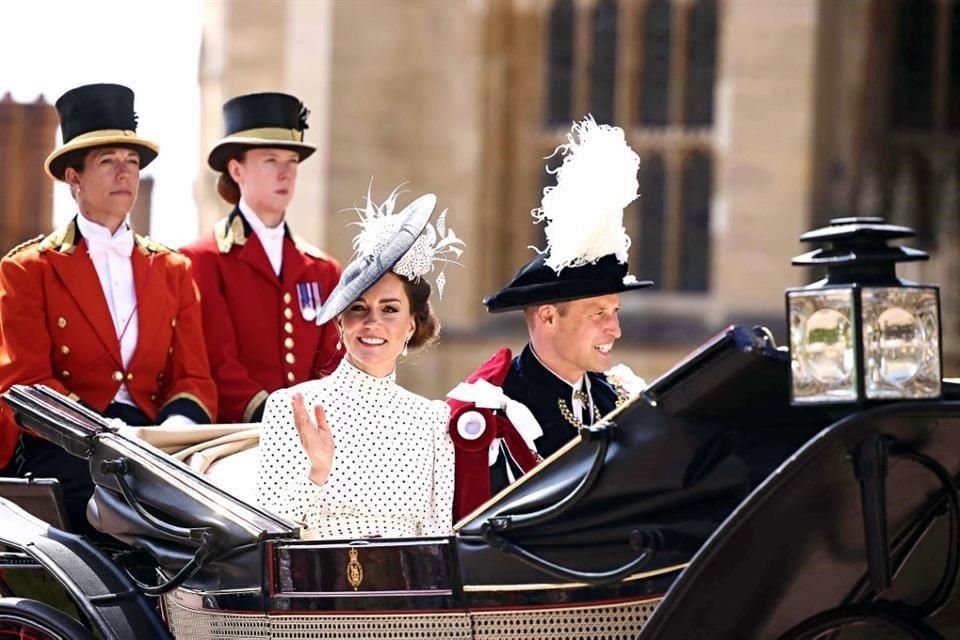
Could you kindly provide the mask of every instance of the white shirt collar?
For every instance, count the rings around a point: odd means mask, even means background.
[[[241,196],[238,206],[244,218],[250,226],[257,237],[266,254],[274,273],[279,276],[282,268],[283,250],[283,245],[286,229],[284,222],[272,228],[267,227]]]
[[[125,220],[118,228],[116,232],[113,233],[106,227],[88,219],[81,213],[77,215],[77,225],[81,235],[86,238],[91,238],[95,237],[107,240],[132,232],[129,223],[129,215]]]
[[[283,222],[275,227],[267,227],[256,213],[252,209],[241,196],[238,206],[245,219],[251,227],[254,232],[262,239],[266,238],[271,239],[283,237],[285,232],[285,223]]]

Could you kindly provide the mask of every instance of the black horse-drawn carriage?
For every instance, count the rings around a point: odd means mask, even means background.
[[[791,351],[776,347],[766,329],[736,326],[723,331],[635,397],[462,521],[449,538],[302,540],[298,525],[242,499],[150,445],[124,434],[98,416],[44,388],[15,387],[5,397],[24,426],[88,460],[97,487],[88,512],[92,523],[122,545],[116,549],[55,529],[5,500],[0,500],[0,596],[0,638],[404,638],[782,638],[849,637],[956,637],[960,631],[954,587],[960,563],[957,476],[960,466],[960,387],[940,381],[939,358],[902,375],[908,337],[900,323],[881,371],[882,402],[860,397],[872,392],[870,326],[858,320],[834,332],[836,286],[847,284],[834,279],[826,296],[828,313],[797,325],[791,311]],[[17,599],[17,576],[41,567],[63,587],[74,610],[71,618],[34,599]],[[935,367],[936,389],[923,388],[908,400],[893,401],[889,386],[913,384]],[[829,366],[853,362],[853,403],[836,403],[844,382]],[[889,238],[891,226],[854,220],[850,237]],[[854,294],[853,312],[867,319],[867,289],[891,284],[875,281]],[[802,378],[806,366],[814,366],[814,390]],[[797,298],[810,307],[810,288]]]

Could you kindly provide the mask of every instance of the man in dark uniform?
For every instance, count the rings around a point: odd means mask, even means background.
[[[547,235],[550,248],[522,267],[508,286],[484,299],[489,312],[523,310],[530,341],[516,358],[506,348],[499,351],[449,394],[451,407],[451,436],[457,446],[455,516],[461,518],[542,460],[563,448],[584,425],[589,425],[611,411],[635,390],[638,380],[621,364],[619,380],[602,373],[611,369],[611,351],[621,332],[619,323],[620,293],[652,286],[652,281],[639,281],[627,272],[626,249],[630,242],[622,226],[622,210],[636,195],[636,172],[639,159],[625,144],[622,131],[587,120],[573,130],[581,138],[579,145],[570,144],[556,187],[547,191],[538,217],[548,220]],[[619,188],[620,200],[604,202],[605,195],[619,190],[592,179],[576,179],[583,163],[574,162],[577,153],[594,144],[614,147],[614,166],[602,172],[626,175],[628,198]],[[591,202],[597,211],[558,211],[566,201]],[[585,199],[583,189],[598,191],[595,197]],[[599,154],[589,149],[584,154],[595,162]],[[600,215],[617,207],[619,215]]]
[[[209,423],[216,413],[216,391],[209,369],[202,331],[199,295],[187,258],[130,230],[128,218],[137,196],[140,170],[157,157],[158,145],[137,136],[133,92],[127,87],[109,84],[81,86],[64,94],[57,102],[64,144],[49,155],[44,168],[52,178],[67,183],[80,211],[65,227],[15,247],[0,263],[0,392],[15,384],[43,384],[77,399],[105,416],[118,418],[131,425],[167,423]],[[84,509],[93,489],[86,461],[71,456],[57,446],[19,430],[7,406],[0,415],[0,467],[9,466],[19,474],[59,478],[63,486],[68,516],[76,529],[89,532]]]
[[[260,421],[266,399],[271,391],[325,375],[335,369],[343,354],[333,323],[316,324],[320,306],[339,281],[340,265],[330,256],[293,235],[283,219],[295,191],[298,165],[316,149],[302,140],[308,111],[296,97],[280,93],[259,93],[235,97],[223,105],[226,134],[211,150],[207,164],[219,173],[218,193],[235,208],[228,216],[217,223],[213,232],[181,250],[192,259],[202,296],[204,324],[212,372],[219,389],[220,421],[227,422]]]

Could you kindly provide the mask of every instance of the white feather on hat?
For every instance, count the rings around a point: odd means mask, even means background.
[[[545,188],[540,207],[531,212],[537,222],[546,221],[546,264],[559,274],[562,269],[593,263],[607,255],[614,254],[620,263],[626,264],[631,241],[623,225],[623,209],[638,197],[638,173],[640,158],[627,144],[622,128],[596,123],[592,115],[573,125],[566,144],[558,146],[554,153],[563,153],[563,164],[553,172],[557,177],[557,185]]]
[[[427,223],[413,244],[393,266],[391,270],[413,282],[435,270],[436,264],[458,263],[457,259],[461,256],[465,244],[452,229],[446,228],[446,208],[438,217],[436,225]],[[379,255],[396,236],[402,224],[404,216],[393,212],[402,185],[395,188],[382,204],[377,205],[371,196],[372,180],[363,208],[354,208],[361,220],[352,224],[360,226],[361,230],[352,241],[356,258]],[[435,279],[438,296],[442,298],[445,282],[445,275],[442,269]]]

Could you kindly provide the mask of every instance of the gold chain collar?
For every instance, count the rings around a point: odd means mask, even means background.
[[[582,420],[572,411],[572,402],[560,398],[558,401],[558,407],[563,418],[576,429],[584,427]],[[590,398],[588,394],[582,390],[574,390],[574,395],[585,407],[589,407],[592,415],[592,422],[596,422],[599,417],[597,414],[596,406],[590,402]]]

